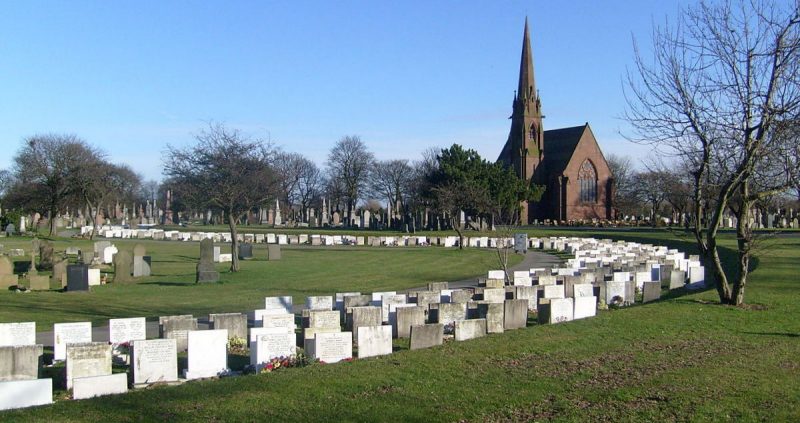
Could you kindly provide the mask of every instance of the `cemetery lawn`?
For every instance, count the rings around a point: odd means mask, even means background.
[[[291,295],[295,304],[304,304],[307,295],[332,295],[336,292],[351,291],[365,292],[399,290],[424,286],[429,282],[472,278],[498,266],[497,254],[491,251],[472,249],[461,251],[454,249],[420,247],[408,248],[342,247],[283,247],[281,261],[266,261],[267,245],[254,245],[254,260],[241,261],[242,271],[235,273],[228,272],[231,263],[221,263],[216,266],[221,275],[221,283],[195,284],[195,267],[199,257],[199,242],[146,241],[142,240],[152,258],[153,275],[134,283],[122,284],[113,283],[93,288],[91,293],[66,293],[55,291],[19,293],[11,291],[0,291],[0,322],[37,321],[37,331],[50,331],[54,322],[91,321],[94,326],[107,326],[109,318],[130,317],[146,317],[151,321],[165,315],[190,314],[203,317],[209,313],[242,312],[264,307],[264,296]],[[54,246],[58,256],[68,246],[78,245],[83,251],[93,251],[90,241],[54,240]],[[5,249],[16,248],[30,249],[30,238],[4,238]],[[131,250],[136,242],[127,240],[114,240],[116,247]],[[17,266],[28,266],[29,257],[12,257]],[[511,256],[511,264],[521,261],[521,256]],[[113,275],[113,266],[100,272],[109,272],[109,280]]]
[[[800,421],[800,312],[798,266],[800,259],[800,236],[771,238],[754,262],[746,298],[750,306],[740,308],[718,305],[715,291],[668,294],[660,302],[601,312],[595,318],[554,325],[531,325],[527,328],[425,350],[410,351],[401,348],[392,355],[337,364],[285,369],[268,374],[189,383],[179,387],[160,387],[121,395],[81,401],[60,401],[55,405],[0,414],[3,421],[257,421],[521,421],[538,420],[589,421]],[[692,243],[663,231],[642,232],[550,231],[550,235],[596,236],[672,245],[692,254]],[[358,277],[337,278],[337,289],[365,290]],[[36,320],[49,319],[48,313],[61,312],[55,299],[51,307],[27,314]],[[441,279],[457,279],[460,268],[448,267]],[[349,261],[340,271],[354,273],[362,263]],[[721,244],[731,249],[736,240],[728,236]],[[91,307],[83,317],[90,317],[103,309]],[[188,313],[195,309],[176,304],[176,308]],[[381,251],[373,251],[360,260],[370,261],[369,254],[381,256]],[[417,272],[411,266],[405,261],[404,271]],[[727,249],[725,260],[736,259]],[[433,257],[438,249],[424,250]],[[137,315],[135,306],[126,315]]]

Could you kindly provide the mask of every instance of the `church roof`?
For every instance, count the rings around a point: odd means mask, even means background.
[[[544,160],[547,172],[551,174],[557,174],[563,172],[569,163],[576,148],[589,123],[583,125],[572,127],[562,128],[544,131]]]

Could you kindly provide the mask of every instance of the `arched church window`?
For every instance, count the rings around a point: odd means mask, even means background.
[[[529,138],[532,139],[536,139],[536,128],[535,124],[531,124],[530,128],[529,129]]]
[[[579,170],[578,177],[580,188],[580,202],[597,202],[597,174],[594,165],[588,159],[583,162]]]

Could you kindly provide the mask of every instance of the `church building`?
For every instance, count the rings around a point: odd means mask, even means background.
[[[510,134],[497,160],[513,168],[518,176],[532,184],[543,185],[546,189],[541,201],[523,204],[520,223],[524,225],[547,219],[559,221],[612,219],[611,193],[613,176],[588,123],[579,126],[556,129],[544,130],[541,100],[535,85],[534,70],[527,19],[526,19],[523,39],[518,88],[514,98]]]

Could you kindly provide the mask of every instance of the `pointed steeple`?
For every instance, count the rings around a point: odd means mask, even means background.
[[[530,44],[530,39],[527,16],[526,18],[524,30],[524,34],[519,74],[518,95],[519,99],[528,98],[532,98],[536,97],[536,93],[532,52]]]

